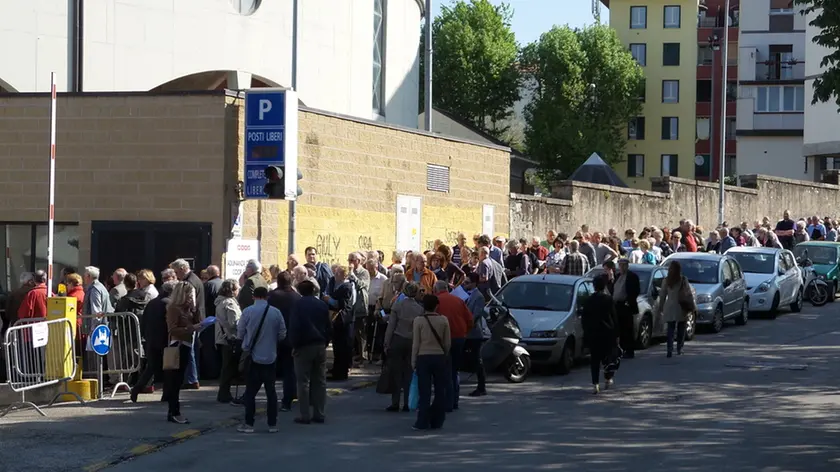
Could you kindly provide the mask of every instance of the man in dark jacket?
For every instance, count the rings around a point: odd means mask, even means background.
[[[154,393],[153,379],[162,377],[163,350],[168,345],[168,329],[166,321],[166,310],[170,295],[177,281],[170,281],[163,284],[158,297],[148,302],[140,319],[140,325],[141,337],[144,343],[144,350],[146,357],[145,367],[137,381],[131,390],[131,401],[136,402],[139,393]]]
[[[635,316],[639,312],[638,308],[637,299],[640,293],[640,280],[638,276],[629,269],[629,262],[626,258],[619,261],[619,272],[615,280],[612,293],[619,322],[621,341],[621,346],[624,351],[624,358],[630,359],[634,357],[635,345],[637,339],[634,320]]]
[[[277,368],[282,372],[283,386],[283,396],[280,403],[280,411],[290,411],[292,402],[296,397],[296,384],[294,362],[289,335],[278,344],[278,357]],[[280,310],[286,326],[290,326],[290,316],[302,296],[292,288],[292,277],[288,271],[278,273],[277,279],[277,289],[269,293],[268,304]]]
[[[318,261],[317,259],[318,255],[316,248],[310,246],[305,249],[306,266],[315,272],[315,279],[317,280],[320,290],[320,296],[331,294],[329,285],[330,281],[333,276],[331,268],[327,263]]]
[[[207,317],[215,317],[215,301],[217,297],[223,281],[220,275],[220,270],[218,266],[210,265],[206,269],[208,280],[203,284],[205,296],[205,308]]]
[[[347,380],[352,362],[353,351],[354,319],[353,308],[356,296],[355,284],[348,279],[347,269],[343,267],[337,267],[334,273],[333,291],[330,296],[324,296],[324,300],[335,313],[333,320],[333,347],[334,361],[331,376],[331,380]]]
[[[618,320],[616,314],[615,305],[612,298],[606,291],[608,277],[605,273],[595,278],[593,282],[595,291],[584,303],[582,307],[582,325],[584,333],[584,341],[589,348],[591,360],[591,376],[593,387],[593,393],[597,394],[600,390],[599,385],[601,364],[611,362],[618,343]],[[614,370],[605,370],[605,389],[609,388],[613,381]]]
[[[297,286],[302,298],[297,302],[291,313],[288,337],[291,346],[294,350],[294,366],[296,374],[300,414],[299,422],[306,423],[310,421],[323,422],[326,399],[326,347],[329,343],[332,333],[329,310],[326,304],[315,297],[316,287],[311,281],[303,281]]]

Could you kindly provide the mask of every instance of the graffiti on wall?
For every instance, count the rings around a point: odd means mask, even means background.
[[[368,235],[360,235],[356,238],[351,238],[354,244],[341,244],[349,238],[343,238],[335,234],[329,233],[317,234],[314,246],[318,252],[319,260],[331,264],[346,264],[348,253],[355,251],[369,251],[374,250],[373,238]]]
[[[449,246],[452,246],[456,244],[459,231],[446,231],[440,239],[443,243]],[[436,239],[426,240],[425,243],[425,250],[432,250]]]

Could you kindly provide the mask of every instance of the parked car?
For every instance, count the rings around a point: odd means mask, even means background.
[[[744,274],[747,286],[747,294],[749,301],[749,312],[769,312],[774,318],[780,307],[788,305],[793,312],[802,311],[804,295],[804,287],[801,272],[791,252],[785,249],[754,247],[735,247],[726,252],[726,256],[730,256],[736,260]]]
[[[696,324],[709,326],[714,333],[721,331],[726,320],[733,319],[739,325],[747,324],[748,317],[748,300],[744,275],[737,261],[732,256],[707,253],[699,253],[681,252],[673,254],[662,261],[661,266],[667,267],[675,260],[680,262],[683,274],[692,285],[695,291],[695,300],[697,307]]]
[[[663,320],[661,314],[655,314],[653,309],[663,280],[667,274],[667,268],[645,264],[629,264],[630,271],[636,274],[640,281],[640,294],[637,298],[639,312],[634,318],[634,325],[637,335],[637,349],[647,349],[655,338],[665,337],[667,333],[667,326]],[[694,313],[689,315],[685,339],[689,340],[693,338],[695,332]],[[594,278],[604,273],[603,268],[598,267],[589,271],[585,276]]]
[[[802,258],[806,248],[808,258],[813,263],[813,267],[818,277],[829,285],[829,301],[835,301],[837,292],[840,287],[840,242],[816,241],[808,241],[796,245],[793,249],[793,255],[797,261]]]
[[[495,297],[506,306],[519,325],[522,333],[521,343],[530,353],[532,363],[536,365],[554,365],[561,374],[569,373],[575,360],[585,356],[583,345],[583,333],[580,312],[584,302],[594,291],[592,280],[585,277],[551,274],[517,276],[499,290]]]

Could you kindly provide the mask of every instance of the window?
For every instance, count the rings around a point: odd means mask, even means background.
[[[696,85],[696,101],[703,103],[711,102],[712,94],[712,80],[697,80]]]
[[[804,86],[791,86],[775,87],[769,86],[767,87],[758,87],[756,95],[755,108],[756,112],[772,113],[785,112],[800,112],[804,111],[805,101]]]
[[[640,66],[646,66],[646,44],[642,43],[635,43],[630,45],[630,50],[631,54]]]
[[[794,29],[794,12],[792,8],[771,8],[769,14],[769,28],[770,32],[792,32]]]
[[[630,29],[646,29],[647,17],[647,7],[643,6],[631,6],[630,11],[631,20],[630,23]]]
[[[732,140],[736,139],[736,133],[737,121],[735,117],[726,117],[726,140]]]
[[[725,176],[736,176],[737,174],[736,159],[736,155],[725,155]]]
[[[664,6],[664,28],[680,28],[681,24],[681,6]]]
[[[12,224],[6,225],[0,224],[0,242],[9,249],[8,270],[6,264],[0,264],[0,294],[18,287],[20,276],[23,272],[30,272],[38,269],[47,270],[47,224]],[[77,225],[56,224],[54,228],[54,253],[53,270],[54,276],[53,287],[55,288],[63,268],[71,266],[77,269],[79,257],[79,236]]]
[[[663,48],[663,66],[680,66],[680,43],[664,43]]]
[[[701,179],[706,180],[710,177],[711,173],[711,158],[709,154],[703,154],[695,156],[695,179]]]
[[[373,79],[372,102],[373,111],[380,116],[384,116],[384,51],[385,47],[384,22],[385,15],[383,9],[384,0],[373,0],[374,4],[373,39]]]
[[[678,156],[673,154],[663,154],[661,157],[661,176],[678,176]]]
[[[679,103],[679,80],[662,80],[662,103]]]
[[[427,190],[441,192],[449,192],[450,188],[450,167],[431,164],[427,164]]]
[[[679,123],[679,119],[676,117],[662,117],[662,131],[661,136],[662,140],[677,140],[679,137],[678,127]]]
[[[247,16],[253,15],[261,5],[261,0],[230,0],[233,7],[240,15]]]
[[[627,177],[644,177],[644,155],[640,154],[629,154],[627,160]]]
[[[638,97],[641,102],[645,102],[646,98],[646,79],[643,78],[640,83],[639,86],[639,97]]]
[[[727,81],[727,102],[737,101],[738,90],[737,81]]]
[[[714,52],[711,49],[707,43],[698,44],[698,65],[712,65]]]
[[[711,121],[709,117],[696,117],[696,139],[701,140],[706,140],[710,139],[710,129]]]
[[[645,117],[637,117],[632,119],[628,125],[628,139],[637,140],[645,140]]]

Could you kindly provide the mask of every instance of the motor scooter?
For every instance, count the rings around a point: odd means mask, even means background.
[[[518,344],[522,338],[520,327],[504,303],[491,296],[491,301],[485,308],[490,335],[490,339],[483,343],[480,354],[485,370],[490,371],[502,370],[505,377],[509,382],[520,383],[525,381],[531,370],[531,362],[530,355],[526,349]],[[475,359],[471,351],[465,350],[462,365],[460,370],[468,373],[475,373],[477,366],[475,362],[471,362],[470,359]]]
[[[813,267],[813,263],[808,257],[808,252],[806,248],[801,257],[797,262],[801,269],[803,281],[803,285],[805,288],[804,297],[810,301],[813,306],[823,306],[828,302],[829,296],[829,291],[828,284],[823,280],[821,280]]]

